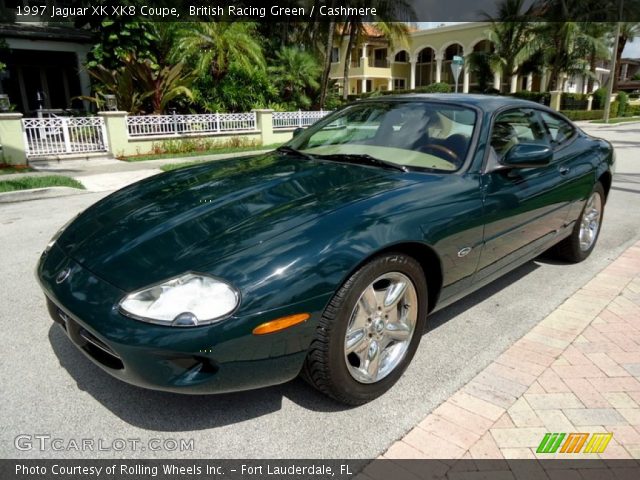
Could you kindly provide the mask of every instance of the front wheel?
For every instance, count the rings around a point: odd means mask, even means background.
[[[564,260],[575,263],[580,262],[587,258],[593,250],[596,244],[601,228],[604,210],[605,196],[603,187],[600,183],[596,183],[575,225],[571,235],[559,243],[556,248],[557,255]]]
[[[362,267],[351,276],[334,296],[324,312],[313,341],[303,371],[303,376],[318,390],[343,403],[357,405],[365,403],[383,394],[399,379],[413,357],[423,332],[427,309],[427,286],[424,273],[416,260],[403,254],[392,253],[379,256]]]

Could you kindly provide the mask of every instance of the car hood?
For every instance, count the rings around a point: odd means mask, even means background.
[[[228,255],[264,242],[280,234],[353,202],[403,185],[403,174],[372,167],[314,160],[273,153],[247,159],[232,159],[178,170],[154,176],[115,192],[83,212],[60,236],[57,243],[68,255],[98,276],[124,290],[133,290],[191,270],[197,270]]]

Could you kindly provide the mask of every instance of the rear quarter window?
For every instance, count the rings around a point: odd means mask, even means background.
[[[547,131],[551,139],[552,144],[555,146],[561,145],[569,141],[575,135],[575,127],[566,121],[558,117],[547,112],[540,112],[541,117]]]

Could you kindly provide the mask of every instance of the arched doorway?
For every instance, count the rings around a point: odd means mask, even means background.
[[[435,50],[430,47],[426,47],[418,53],[416,65],[416,76],[415,83],[416,87],[427,86],[435,82],[436,76],[436,64],[437,66]]]
[[[469,92],[483,92],[493,87],[494,74],[490,62],[490,55],[495,51],[493,43],[488,40],[481,40],[474,45],[471,54],[468,55],[465,64],[469,68],[470,78]]]
[[[451,68],[451,64],[454,56],[463,56],[464,50],[462,46],[458,43],[453,43],[447,47],[444,51],[443,56],[441,77],[441,81],[445,83],[449,83],[451,85],[455,85],[455,80],[452,73]],[[462,84],[462,72],[459,78],[459,84]]]

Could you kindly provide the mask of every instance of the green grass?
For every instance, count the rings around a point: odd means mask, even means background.
[[[252,151],[265,150],[271,150],[277,148],[281,144],[271,144],[273,145],[259,146],[233,147],[224,147],[201,151],[197,151],[181,153],[164,153],[156,154],[140,155],[125,157],[121,157],[120,160],[129,162],[133,162],[172,158],[187,158],[197,156],[202,156],[216,154],[221,154]]]
[[[29,177],[12,180],[6,180],[0,181],[0,192],[6,192],[30,189],[59,186],[81,189],[86,188],[79,182],[72,178],[64,176],[45,176]]]
[[[28,166],[18,165],[12,165],[0,164],[0,175],[5,175],[12,174],[30,172],[34,170]]]
[[[636,116],[637,117],[623,117],[611,118],[608,123],[613,124],[629,122],[638,122],[640,121],[640,117]],[[594,123],[603,124],[606,122],[603,120],[595,120],[589,123]]]

